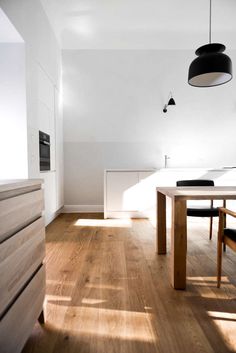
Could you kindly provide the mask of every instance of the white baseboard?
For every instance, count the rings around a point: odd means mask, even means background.
[[[63,210],[62,208],[61,213],[103,213],[104,209],[104,206],[102,205],[64,205]]]

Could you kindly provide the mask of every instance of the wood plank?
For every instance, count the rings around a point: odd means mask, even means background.
[[[47,229],[46,259],[47,269],[47,284],[46,323],[43,329],[37,323],[33,332],[24,348],[22,353],[75,353],[79,352],[90,353],[104,352],[115,353],[193,353],[229,353],[236,350],[234,319],[236,308],[236,280],[235,275],[236,255],[229,250],[223,255],[224,259],[221,290],[216,288],[216,224],[213,224],[213,236],[210,242],[207,237],[208,219],[188,220],[188,266],[187,270],[188,284],[186,291],[176,291],[169,285],[170,261],[170,252],[165,256],[157,256],[155,249],[155,230],[148,220],[131,220],[131,227],[102,227],[94,222],[92,226],[86,225],[85,218],[99,219],[102,215],[90,214],[65,214],[58,217]],[[83,226],[76,225],[77,219],[84,219]]]

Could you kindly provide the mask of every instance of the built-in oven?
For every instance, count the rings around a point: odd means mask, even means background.
[[[39,131],[39,148],[40,166],[40,171],[45,171],[50,170],[50,136],[47,134],[41,131]]]

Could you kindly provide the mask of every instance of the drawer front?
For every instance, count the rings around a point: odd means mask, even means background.
[[[22,230],[6,240],[0,245],[0,316],[6,308],[9,305],[31,276],[43,261],[45,254],[45,231],[43,218],[42,217],[37,220]]]
[[[27,225],[41,215],[42,211],[44,207],[43,196],[43,190],[38,190],[33,192],[32,192],[4,200],[0,201],[0,242],[7,238]]]
[[[43,304],[45,293],[45,268],[46,267],[42,266],[30,282],[5,315],[0,321],[0,353],[20,353],[26,341],[31,333],[35,323],[41,312]]]

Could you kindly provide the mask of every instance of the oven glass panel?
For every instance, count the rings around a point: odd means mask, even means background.
[[[39,144],[40,162],[40,171],[50,170],[50,136],[47,134],[40,131],[39,132]]]
[[[40,158],[46,159],[50,158],[50,146],[42,144],[41,142],[40,145]]]

